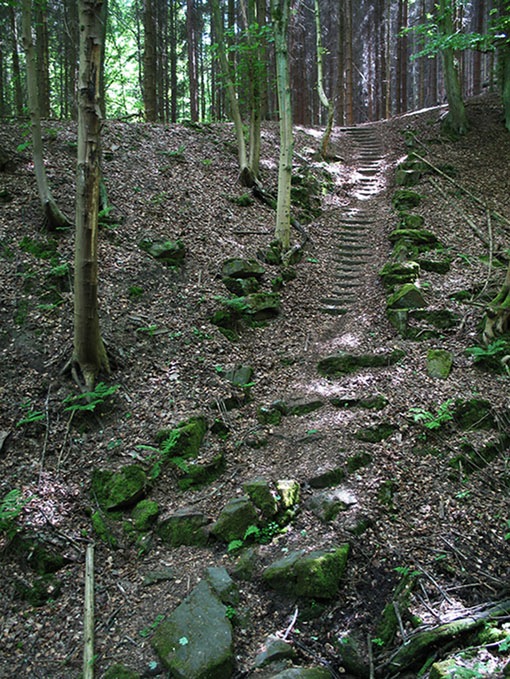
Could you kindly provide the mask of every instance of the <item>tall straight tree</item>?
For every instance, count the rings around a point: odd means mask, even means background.
[[[69,225],[69,220],[59,209],[52,195],[48,182],[44,164],[38,89],[37,74],[36,53],[32,37],[32,0],[22,0],[22,27],[23,43],[26,56],[27,87],[32,136],[32,153],[39,196],[44,216],[49,228],[61,228]]]
[[[145,0],[143,14],[144,40],[143,63],[143,97],[145,113],[145,118],[147,122],[155,122],[157,118],[156,76],[156,35],[155,14],[153,0]]]
[[[326,159],[328,154],[328,147],[334,120],[334,103],[328,99],[323,86],[323,55],[325,51],[322,46],[321,28],[319,0],[315,0],[314,6],[316,30],[317,72],[317,87],[320,100],[327,112],[327,122],[321,143],[321,154],[322,158]]]
[[[100,131],[101,119],[100,96],[100,79],[103,30],[101,22],[102,0],[78,0],[80,46],[78,96],[78,134],[76,196],[75,272],[74,277],[74,338],[73,367],[80,369],[87,388],[92,389],[100,370],[109,371],[109,364],[99,327],[98,304],[98,223],[100,176]]]
[[[275,238],[279,243],[283,253],[288,252],[290,245],[290,223],[292,166],[293,146],[292,113],[289,70],[288,43],[288,32],[290,13],[290,0],[272,0],[271,11],[273,24],[276,59],[276,73],[280,129],[280,146],[278,180],[277,210],[275,232]]]
[[[441,51],[446,93],[449,111],[446,121],[447,128],[455,134],[462,135],[466,133],[468,129],[468,122],[462,95],[462,89],[455,57],[454,50],[448,44],[448,38],[454,35],[454,12],[457,0],[439,0],[438,9],[438,29],[445,42],[444,46]]]

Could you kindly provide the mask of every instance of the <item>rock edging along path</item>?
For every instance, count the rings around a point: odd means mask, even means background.
[[[342,210],[337,218],[338,228],[336,235],[337,244],[333,261],[335,266],[335,282],[330,295],[321,299],[321,312],[337,316],[345,314],[356,297],[356,290],[360,284],[360,275],[369,262],[371,255],[371,243],[370,234],[376,220],[369,202],[378,195],[383,185],[382,176],[383,148],[378,135],[372,127],[353,127],[351,128],[340,128],[340,132],[346,134],[355,144],[357,148],[355,159],[357,168],[354,174],[354,184],[350,192],[352,196],[351,204]]]

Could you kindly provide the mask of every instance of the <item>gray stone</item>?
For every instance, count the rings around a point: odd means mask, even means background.
[[[405,356],[405,352],[398,349],[392,351],[379,354],[354,354],[349,352],[341,351],[336,354],[326,357],[320,360],[317,367],[320,374],[327,377],[338,377],[355,372],[364,368],[383,367],[393,365]]]
[[[220,600],[226,605],[236,605],[239,601],[239,592],[236,585],[224,567],[208,567],[206,570],[205,578]]]
[[[331,673],[325,667],[314,667],[310,668],[298,667],[294,667],[282,671],[272,676],[271,679],[330,679]]]
[[[218,599],[207,582],[202,581],[197,586],[157,629],[152,640],[152,645],[166,667],[175,679],[229,679],[234,671],[234,654],[231,622],[226,616],[226,608]]]
[[[223,262],[221,273],[222,277],[241,279],[257,278],[258,279],[262,278],[265,272],[264,267],[256,260],[247,260],[240,258],[231,258]]]
[[[246,495],[238,498],[234,498],[227,503],[221,512],[211,531],[215,536],[227,542],[237,539],[242,539],[249,525],[258,525],[258,516],[255,507],[251,501]]]
[[[257,668],[263,667],[283,659],[294,658],[296,655],[294,648],[288,643],[273,635],[270,635],[266,640],[263,650],[257,655],[254,661],[254,666]]]
[[[334,520],[340,512],[345,511],[351,506],[357,502],[355,497],[349,491],[341,489],[335,489],[335,490],[318,493],[312,496],[307,503],[312,512],[323,522],[329,522]]]

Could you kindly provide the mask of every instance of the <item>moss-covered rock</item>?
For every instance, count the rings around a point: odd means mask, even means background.
[[[432,232],[422,228],[417,229],[409,228],[400,228],[391,232],[389,239],[392,243],[396,243],[399,241],[405,241],[421,248],[429,249],[438,246],[439,242],[437,237]]]
[[[293,479],[281,479],[276,482],[276,485],[279,498],[280,507],[287,511],[293,509],[299,504],[301,490],[299,482]]]
[[[260,291],[261,283],[255,278],[232,278],[224,277],[222,281],[228,291],[237,296],[244,296]]]
[[[355,372],[363,368],[384,367],[395,364],[405,356],[405,352],[398,349],[392,351],[379,354],[354,354],[349,352],[343,351],[328,357],[321,359],[318,364],[318,372],[325,377],[338,377]]]
[[[183,545],[188,545],[203,546],[207,543],[209,534],[208,528],[209,520],[203,513],[191,507],[185,507],[178,510],[165,518],[158,524],[157,531],[160,537],[164,542],[172,547],[177,547]]]
[[[107,511],[112,511],[130,508],[145,496],[147,489],[147,475],[140,465],[126,465],[115,472],[102,469],[95,469],[92,474],[91,491],[93,499],[98,503],[101,508]]]
[[[265,273],[265,268],[255,259],[230,258],[224,261],[221,268],[221,274],[222,278],[249,279],[249,278],[262,279]]]
[[[262,321],[272,319],[279,315],[281,302],[278,293],[259,292],[244,296],[225,299],[223,301],[224,306],[235,316],[249,323]]]
[[[102,679],[140,679],[141,675],[137,672],[128,668],[125,665],[118,663],[110,666],[105,672]]]
[[[382,410],[388,405],[388,399],[382,395],[375,395],[363,398],[351,398],[331,397],[330,400],[331,405],[340,408],[353,408],[357,407],[365,409],[376,410]]]
[[[400,224],[400,228],[409,229],[421,229],[425,221],[424,217],[422,215],[410,213],[402,210],[399,214]]]
[[[23,560],[30,569],[42,576],[56,572],[69,563],[69,559],[65,558],[60,552],[41,537],[37,535],[26,535],[19,533],[14,536],[9,547],[10,552]]]
[[[131,515],[134,528],[139,531],[147,531],[153,526],[157,519],[159,512],[159,506],[155,501],[148,499],[143,499],[133,509]]]
[[[152,257],[170,266],[174,266],[176,267],[182,265],[185,257],[185,247],[183,242],[179,240],[174,241],[170,240],[154,240],[144,239],[139,243],[139,247]]]
[[[371,454],[366,451],[361,451],[363,452],[356,453],[350,456],[347,460],[346,466],[349,473],[353,473],[364,467],[368,466],[373,463],[373,458]]]
[[[497,423],[493,412],[492,404],[488,400],[475,397],[467,400],[458,399],[455,403],[453,413],[453,418],[455,423],[460,429],[473,431],[493,429],[497,427]]]
[[[427,353],[427,372],[430,377],[440,379],[446,379],[449,377],[453,363],[453,356],[451,352],[441,349],[430,349]]]
[[[385,287],[390,288],[396,285],[402,285],[406,283],[413,283],[419,278],[420,272],[420,267],[417,262],[409,261],[404,262],[388,263],[380,270],[379,275]]]
[[[309,486],[316,489],[333,487],[338,485],[345,479],[346,475],[345,469],[342,467],[335,467],[316,474],[308,479]]]
[[[243,538],[248,527],[252,525],[258,525],[259,520],[256,509],[249,497],[245,496],[231,499],[225,506],[218,517],[217,521],[213,525],[211,531],[213,535],[226,542]]]
[[[275,426],[281,423],[282,416],[282,412],[278,409],[274,407],[270,406],[259,406],[257,410],[257,419],[260,424],[267,425],[271,425]]]
[[[379,442],[388,438],[399,428],[395,425],[390,423],[382,423],[374,426],[361,428],[355,433],[355,437],[359,440],[366,442],[375,443]]]
[[[239,364],[230,369],[222,371],[222,376],[230,383],[232,387],[243,389],[249,388],[252,384],[254,371],[252,367],[248,365],[243,365]]]
[[[243,490],[249,497],[253,503],[261,512],[265,518],[272,518],[278,513],[278,503],[276,497],[276,492],[268,481],[262,478],[255,478],[243,484]]]
[[[255,658],[254,663],[254,668],[260,668],[272,665],[276,662],[287,659],[292,659],[296,657],[296,652],[291,644],[276,636],[270,635],[264,643],[262,651],[259,652]]]
[[[113,522],[110,518],[105,516],[102,512],[98,510],[92,514],[91,518],[92,528],[95,534],[99,539],[110,547],[116,549],[118,546],[118,540],[114,529]]]
[[[218,597],[223,604],[233,606],[239,603],[240,596],[239,591],[237,586],[230,576],[225,567],[207,567],[205,574],[205,578],[213,591]]]
[[[57,599],[61,593],[62,585],[61,581],[52,574],[48,574],[36,578],[31,582],[19,580],[15,580],[15,589],[18,595],[32,606],[37,607],[43,606],[51,600]]]
[[[317,493],[312,495],[307,502],[308,508],[322,521],[326,523],[335,520],[340,512],[348,510],[350,506],[356,504],[356,498],[349,492],[342,489],[336,489]]]
[[[207,423],[205,417],[201,416],[196,416],[181,422],[173,429],[169,430],[167,429],[159,431],[156,437],[160,445],[164,458],[167,459],[175,457],[186,459],[193,459],[197,457],[207,428]]]
[[[323,407],[324,403],[322,400],[316,399],[311,400],[302,398],[292,401],[287,404],[286,411],[288,415],[299,416],[303,416],[315,411]]]
[[[415,310],[411,310],[408,317],[419,322],[423,321],[440,330],[446,330],[457,327],[461,319],[459,315],[447,309],[438,309],[434,310],[428,309],[419,309]]]
[[[349,550],[349,544],[344,544],[331,551],[324,550],[311,552],[307,554],[302,551],[293,552],[280,559],[269,566],[263,571],[262,576],[264,582],[277,591],[294,596],[313,597],[319,599],[332,599],[337,595],[346,566]]]
[[[414,284],[408,283],[397,289],[387,300],[387,308],[392,310],[397,309],[413,309],[426,307],[427,305],[422,293]]]
[[[221,451],[209,459],[190,460],[177,457],[170,458],[170,464],[174,466],[175,472],[178,478],[177,482],[180,490],[186,490],[192,487],[199,487],[211,483],[215,480],[224,472],[226,465],[225,454]]]
[[[399,189],[393,194],[392,201],[393,207],[397,210],[402,211],[406,211],[418,206],[420,204],[422,197],[419,193],[408,189]]]

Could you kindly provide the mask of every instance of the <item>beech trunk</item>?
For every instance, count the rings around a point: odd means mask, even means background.
[[[73,362],[79,366],[88,389],[92,389],[101,368],[109,373],[109,366],[99,327],[98,306],[98,223],[100,176],[100,130],[101,118],[100,105],[101,39],[102,33],[101,18],[102,0],[79,0],[80,48],[80,60],[78,94],[78,135],[76,191],[76,221],[74,299],[74,347]]]

